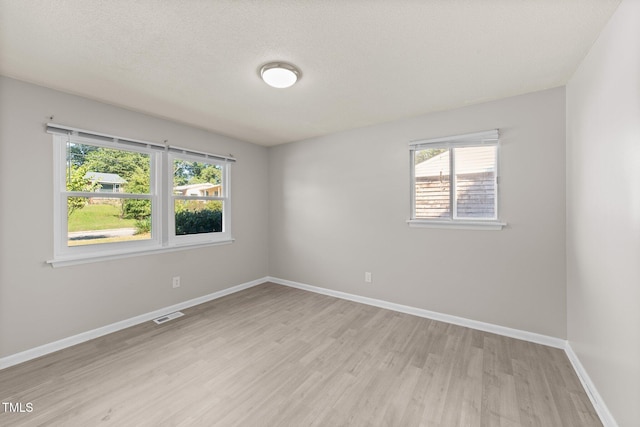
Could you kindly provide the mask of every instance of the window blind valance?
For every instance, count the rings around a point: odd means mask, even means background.
[[[494,129],[492,130],[456,135],[427,139],[417,140],[409,142],[410,149],[416,150],[432,148],[435,146],[442,147],[461,146],[491,144],[496,144],[499,139],[499,129]]]
[[[176,153],[198,157],[209,159],[222,161],[229,162],[236,162],[236,158],[207,153],[174,146],[168,146],[168,151],[171,152]]]
[[[53,134],[71,135],[99,140],[112,142],[120,144],[157,149],[167,150],[172,152],[210,159],[228,162],[236,162],[235,157],[214,154],[192,150],[160,143],[146,141],[127,138],[80,129],[51,123],[46,123],[46,132]]]

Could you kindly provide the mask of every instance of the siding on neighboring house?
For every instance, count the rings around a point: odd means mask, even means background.
[[[494,216],[495,206],[495,178],[493,154],[484,147],[467,147],[456,151],[456,178],[457,186],[455,195],[457,204],[457,216],[467,218],[485,218]],[[450,191],[449,150],[435,156],[416,165],[415,170],[415,188],[416,218],[436,218],[449,217],[451,208]]]
[[[222,188],[221,184],[203,183],[197,184],[191,184],[178,186],[174,187],[174,194],[177,194],[187,196],[193,196],[216,197],[221,196],[222,192]]]

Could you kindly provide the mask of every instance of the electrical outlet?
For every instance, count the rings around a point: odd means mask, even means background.
[[[365,272],[365,282],[368,283],[372,283],[372,273],[370,272]]]
[[[172,287],[174,288],[178,288],[181,286],[180,277],[181,276],[174,276],[172,280]]]

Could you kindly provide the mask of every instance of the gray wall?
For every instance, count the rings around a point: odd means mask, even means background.
[[[269,268],[271,276],[326,288],[562,338],[566,338],[565,235],[565,98],[564,87],[531,94],[274,147],[269,152],[269,187],[270,201]],[[502,131],[500,209],[502,219],[510,224],[503,231],[492,231],[408,228],[410,202],[408,141],[498,128]],[[373,284],[364,284],[364,271],[373,272]]]
[[[613,415],[620,426],[637,426],[640,419],[640,79],[640,1],[624,0],[567,86],[567,252],[568,288],[568,340]]]
[[[266,276],[267,270],[267,149],[186,126],[6,78],[0,78],[0,194],[2,202],[0,215],[0,357],[9,355],[148,312]],[[232,153],[238,160],[232,167],[232,225],[235,244],[116,260],[54,269],[44,262],[53,256],[52,136],[44,132],[44,125],[53,114],[55,123],[132,138],[160,142],[166,139],[175,145],[222,154]],[[171,277],[181,275],[183,287],[172,290]]]

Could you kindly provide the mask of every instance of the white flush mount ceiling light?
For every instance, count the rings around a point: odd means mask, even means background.
[[[261,67],[260,71],[260,75],[264,82],[273,87],[278,88],[288,88],[297,82],[301,76],[300,70],[291,64],[280,62],[272,62]]]

